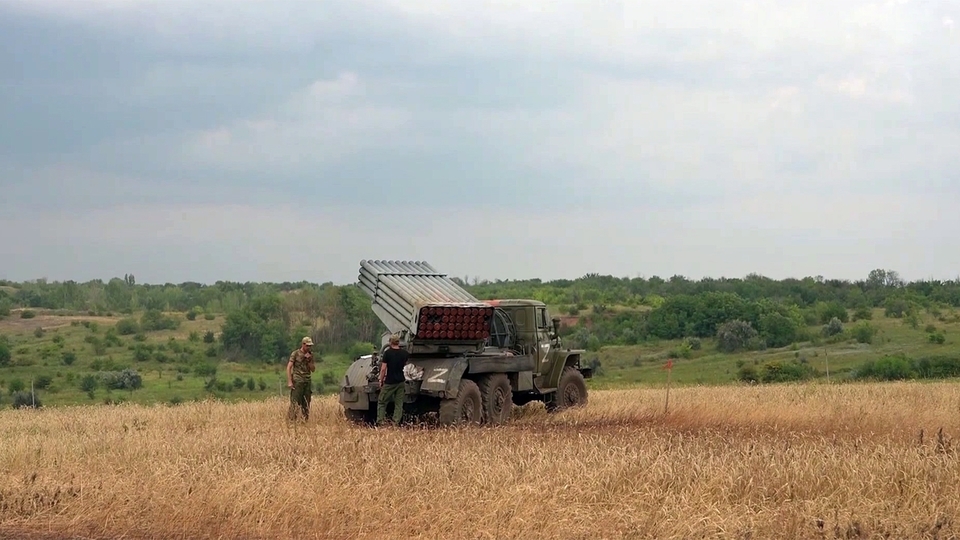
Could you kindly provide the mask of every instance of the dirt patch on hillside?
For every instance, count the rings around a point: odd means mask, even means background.
[[[72,316],[38,315],[33,318],[24,319],[20,317],[19,311],[13,311],[10,316],[0,320],[0,333],[11,334],[34,331],[36,328],[51,329],[70,326],[73,321],[89,321],[96,322],[101,325],[114,325],[120,317],[91,316]]]

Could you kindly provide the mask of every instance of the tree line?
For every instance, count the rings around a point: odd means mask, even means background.
[[[876,269],[863,280],[841,280],[816,277],[777,280],[754,274],[741,278],[706,278],[694,281],[683,276],[632,278],[593,274],[570,280],[482,280],[454,279],[479,298],[532,298],[560,308],[560,315],[578,318],[563,332],[574,345],[595,349],[607,344],[633,344],[652,339],[717,337],[725,323],[738,320],[741,327],[725,329],[729,335],[741,335],[755,346],[783,346],[806,337],[805,329],[814,324],[829,325],[832,321],[847,322],[849,309],[855,319],[869,318],[871,308],[882,307],[889,316],[910,317],[920,308],[932,310],[960,307],[960,279],[904,281],[895,270]],[[63,310],[103,315],[145,313],[150,315],[142,320],[158,324],[158,313],[174,311],[186,313],[189,318],[227,314],[220,337],[224,353],[243,358],[274,360],[286,356],[302,335],[312,334],[321,352],[359,353],[378,342],[384,328],[370,309],[370,300],[354,285],[317,284],[308,282],[244,283],[222,281],[214,283],[139,284],[131,274],[105,282],[101,280],[52,282],[44,280],[21,282],[0,281],[0,317],[8,316],[13,308]]]

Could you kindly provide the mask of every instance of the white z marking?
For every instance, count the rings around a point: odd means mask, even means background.
[[[445,384],[447,380],[438,378],[440,377],[448,372],[450,370],[447,368],[435,368],[434,371],[435,373],[429,378],[428,378],[426,382],[430,383]]]

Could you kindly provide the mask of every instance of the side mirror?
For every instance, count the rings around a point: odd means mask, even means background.
[[[554,329],[554,333],[555,337],[559,337],[560,329],[560,321],[561,321],[559,317],[554,317],[552,320]]]

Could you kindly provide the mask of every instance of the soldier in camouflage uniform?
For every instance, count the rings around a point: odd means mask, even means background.
[[[315,371],[316,366],[311,348],[314,344],[310,336],[302,338],[301,347],[293,351],[289,358],[286,370],[288,386],[290,390],[290,404],[287,419],[294,422],[300,415],[303,421],[308,420],[312,393],[311,373]]]

